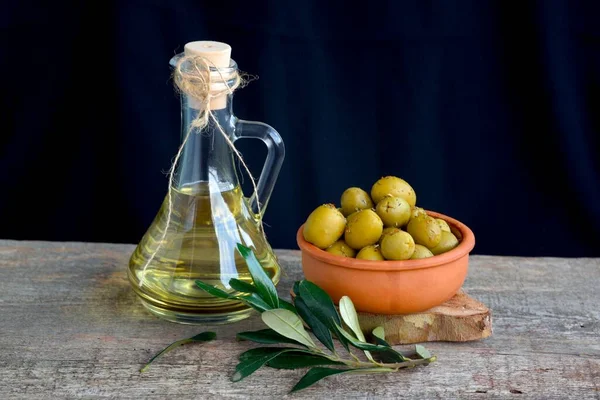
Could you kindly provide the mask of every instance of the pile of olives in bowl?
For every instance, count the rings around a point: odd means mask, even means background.
[[[403,179],[393,176],[387,176],[380,179],[372,186],[370,194],[358,187],[352,187],[345,190],[341,197],[341,207],[337,207],[333,204],[324,204],[316,208],[308,217],[303,228],[303,236],[306,241],[325,251],[335,255],[366,260],[402,260],[427,258],[450,251],[459,244],[457,237],[452,233],[448,224],[444,220],[435,218],[427,214],[424,209],[416,206],[416,194],[413,188]]]

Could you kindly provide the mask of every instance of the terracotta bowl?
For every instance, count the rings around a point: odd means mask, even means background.
[[[469,255],[475,244],[474,234],[466,225],[450,217],[431,211],[426,211],[430,216],[445,220],[459,241],[459,246],[445,253],[425,259],[398,261],[378,261],[362,260],[337,256],[320,249],[304,240],[302,224],[297,233],[297,241],[302,253],[302,267],[306,279],[315,283],[325,290],[336,303],[345,295],[350,297],[358,311],[380,314],[405,314],[421,312],[442,304],[456,294],[461,287],[467,275]]]

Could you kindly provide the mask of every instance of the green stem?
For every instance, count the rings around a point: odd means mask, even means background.
[[[386,363],[382,364],[386,367],[399,369],[401,368],[420,365],[424,364],[428,364],[436,361],[436,358],[437,357],[433,356],[427,359],[412,360],[399,363],[392,363],[388,364]]]
[[[360,368],[373,368],[374,364],[382,368],[389,368],[397,370],[402,368],[413,367],[418,365],[427,364],[436,361],[436,356],[426,359],[413,360],[396,363],[365,362],[358,360],[357,361],[351,360],[343,359],[338,356],[329,356],[328,358],[333,361],[341,362],[349,366]]]
[[[355,362],[360,363],[361,363],[360,359],[354,354],[352,352],[348,353],[350,354],[355,361]]]
[[[332,361],[335,361],[343,363],[351,367],[360,368],[373,368],[373,365],[376,365],[381,368],[389,368],[393,369],[398,370],[402,368],[414,367],[418,365],[427,364],[434,362],[437,358],[434,356],[429,358],[416,360],[410,360],[397,363],[383,363],[375,361],[369,362],[360,361],[360,359],[353,354],[351,352],[350,355],[354,357],[354,360],[349,360],[341,358],[339,355],[335,354],[330,356],[325,354],[321,354],[323,355]]]
[[[386,364],[375,360],[373,360],[372,363],[380,367],[386,367]]]

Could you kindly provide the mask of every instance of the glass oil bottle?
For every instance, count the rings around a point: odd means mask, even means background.
[[[261,228],[261,218],[269,199],[284,158],[284,145],[280,136],[273,128],[263,123],[238,120],[232,112],[232,93],[226,93],[210,100],[210,110],[215,119],[202,129],[190,128],[201,110],[198,102],[181,92],[181,128],[182,152],[176,167],[172,186],[155,218],[130,258],[128,276],[132,286],[146,308],[160,317],[171,321],[185,323],[225,323],[239,320],[248,316],[252,309],[235,300],[217,298],[200,289],[194,281],[201,280],[228,292],[235,293],[228,283],[232,277],[251,283],[251,277],[244,260],[235,247],[240,243],[252,249],[263,267],[275,284],[280,280],[280,268],[277,259]],[[259,138],[268,146],[267,158],[254,195],[247,199],[241,191],[235,167],[235,155],[230,144],[241,138]],[[237,64],[230,58],[231,46],[219,42],[201,41],[188,43],[183,53],[177,55],[169,62],[173,68],[181,57],[191,54],[205,57],[210,63],[211,83],[233,85],[235,80],[229,78],[237,73]],[[218,131],[215,121],[219,124],[223,132]]]

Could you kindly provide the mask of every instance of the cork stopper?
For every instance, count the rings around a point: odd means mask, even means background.
[[[232,47],[225,43],[214,41],[194,41],[187,43],[184,47],[184,54],[187,56],[194,55],[201,56],[207,59],[218,68],[228,68],[230,64]],[[217,110],[226,108],[227,96],[228,95],[224,94],[212,99],[210,105],[211,110]],[[212,81],[218,81],[223,79],[218,75],[210,77]],[[200,108],[196,106],[191,102],[189,105],[194,108]],[[223,85],[217,85],[220,87]]]
[[[195,55],[204,57],[212,62],[217,68],[225,68],[229,67],[231,56],[231,46],[225,43],[213,41],[196,41],[187,43],[184,47],[184,52],[186,56]]]

